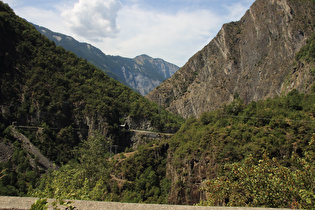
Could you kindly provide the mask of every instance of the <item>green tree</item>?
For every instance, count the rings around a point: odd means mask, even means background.
[[[271,159],[265,154],[262,159],[256,164],[252,156],[247,157],[243,163],[239,163],[227,164],[225,167],[227,174],[211,180],[206,181],[202,190],[206,191],[208,200],[201,202],[201,205],[235,206],[261,207],[284,208],[300,208],[307,209],[314,208],[315,194],[315,168],[311,161],[309,160],[314,158],[313,154],[306,154],[306,158],[300,158],[293,154],[292,159],[299,165],[299,169],[292,170],[281,165],[275,158]]]

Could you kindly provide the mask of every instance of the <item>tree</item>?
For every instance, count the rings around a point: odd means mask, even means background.
[[[301,208],[306,209],[315,208],[315,167],[313,163],[314,159],[314,154],[309,153],[305,154],[305,158],[299,158],[296,154],[292,155],[292,162],[296,162],[298,169],[293,170],[283,166],[274,158],[272,159],[268,158],[267,154],[264,154],[263,159],[256,164],[252,156],[247,157],[243,163],[237,162],[239,163],[228,164],[225,166],[226,174],[214,179],[204,182],[204,187],[202,188],[207,194],[207,200],[201,203],[201,205],[237,206],[260,207],[285,208]],[[313,141],[311,144],[315,141],[313,136]]]

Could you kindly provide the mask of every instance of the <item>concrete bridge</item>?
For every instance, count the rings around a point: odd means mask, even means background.
[[[158,132],[148,131],[138,130],[130,129],[129,131],[141,134],[144,134],[149,137],[154,138],[160,138],[164,136],[170,137],[171,136],[175,134],[169,133],[164,133]]]

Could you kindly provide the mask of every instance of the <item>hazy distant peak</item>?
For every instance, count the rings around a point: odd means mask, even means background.
[[[67,50],[71,51],[80,57],[85,59],[96,66],[101,69],[111,77],[125,84],[143,95],[147,95],[152,90],[163,81],[168,78],[180,68],[173,64],[167,62],[161,59],[153,58],[145,54],[137,56],[133,59],[116,56],[107,55],[99,49],[88,43],[82,43],[69,36],[59,33],[57,33],[43,27],[39,26],[33,24],[38,31],[56,43],[56,45],[64,47]]]

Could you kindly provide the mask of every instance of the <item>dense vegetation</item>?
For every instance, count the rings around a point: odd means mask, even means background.
[[[0,41],[5,44],[1,51],[1,105],[9,110],[1,118],[2,128],[16,121],[18,125],[34,125],[43,127],[45,136],[44,142],[54,143],[56,148],[61,144],[67,148],[71,148],[77,144],[74,129],[81,129],[82,134],[88,127],[82,125],[87,118],[95,124],[104,129],[103,133],[114,138],[119,138],[119,132],[118,125],[123,124],[126,116],[129,116],[135,120],[146,119],[151,122],[153,129],[160,131],[174,131],[179,128],[178,117],[172,116],[167,112],[125,86],[110,78],[100,70],[89,64],[85,60],[77,58],[74,54],[66,51],[43,36],[33,27],[21,18],[15,16],[12,10],[5,4],[1,2],[1,27],[3,31],[0,36]],[[53,146],[44,145],[48,150]],[[60,153],[64,152],[60,150],[52,153]],[[58,141],[48,141],[53,138]],[[59,161],[64,161],[64,157]],[[51,153],[47,150],[46,154]]]
[[[240,99],[236,97],[232,104],[225,106],[222,110],[206,113],[199,119],[189,119],[176,134],[173,138],[164,142],[157,142],[141,146],[137,151],[122,153],[110,158],[101,141],[102,136],[96,136],[87,140],[76,149],[77,158],[64,166],[59,170],[46,174],[36,186],[29,191],[29,195],[33,196],[63,198],[134,202],[161,203],[175,202],[168,200],[170,191],[184,192],[183,197],[187,196],[191,187],[198,176],[204,176],[203,180],[208,179],[202,185],[201,191],[206,193],[207,199],[200,204],[205,205],[248,206],[299,208],[314,208],[315,171],[314,164],[314,154],[315,150],[314,139],[315,128],[314,124],[315,110],[315,86],[311,94],[301,94],[296,91],[291,92],[286,96],[255,102],[245,106]],[[198,174],[199,168],[195,169],[192,163],[205,161],[211,162],[211,166],[203,165],[208,171],[204,174]],[[173,184],[174,179],[167,174],[168,166],[171,164],[180,180]]]
[[[167,144],[163,143],[158,143],[155,145],[146,145],[139,148],[136,152],[122,153],[113,157],[109,158],[109,154],[102,150],[99,139],[95,138],[91,138],[82,145],[79,149],[79,153],[78,161],[74,160],[60,168],[60,170],[53,171],[43,176],[38,184],[36,189],[30,189],[28,195],[32,196],[62,198],[91,200],[131,202],[160,203],[167,203],[167,198],[170,186],[170,180],[166,178],[166,167]]]
[[[28,159],[26,158],[27,154],[22,148],[19,142],[15,140],[14,145],[14,151],[9,161],[5,162],[0,162],[0,171],[2,171],[0,182],[0,195],[13,196],[24,196],[27,194],[29,187],[35,187],[37,182],[40,174],[44,172],[39,170],[36,162],[36,167],[33,168],[30,164]],[[3,140],[7,142],[7,139]]]
[[[157,105],[152,103],[134,91],[112,79],[85,60],[77,57],[72,53],[57,46],[42,35],[32,26],[21,18],[17,17],[9,6],[0,1],[0,26],[1,30],[0,39],[1,44],[0,53],[0,103],[1,109],[0,122],[1,142],[13,155],[9,162],[1,163],[0,170],[5,169],[6,176],[1,180],[1,194],[20,195],[26,195],[27,188],[33,186],[39,176],[40,172],[35,174],[28,159],[35,160],[21,145],[9,132],[8,126],[14,124],[18,126],[30,126],[36,129],[21,128],[20,132],[27,136],[35,146],[39,148],[43,154],[58,165],[64,164],[78,155],[72,150],[79,146],[83,141],[96,135],[101,135],[104,147],[108,150],[109,146],[118,143],[123,144],[120,152],[131,145],[125,142],[126,132],[118,126],[124,124],[127,116],[133,122],[146,121],[153,130],[163,132],[174,132],[179,129],[182,119],[167,112]]]
[[[247,106],[243,106],[240,99],[236,97],[232,104],[225,107],[221,116],[225,118],[227,123],[232,122],[231,127],[237,125],[238,132],[225,130],[223,136],[232,137],[234,141],[226,141],[227,145],[221,146],[224,159],[221,169],[215,177],[203,182],[202,190],[207,194],[207,200],[200,203],[202,205],[247,206],[260,206],[265,207],[315,209],[315,122],[315,85],[313,85],[310,94],[300,94],[295,90],[284,96],[251,103]],[[311,76],[315,76],[315,33],[307,41],[306,45],[295,55],[295,63],[309,64]],[[210,113],[205,113],[200,119],[203,124],[211,123],[216,116]]]
[[[172,121],[170,115],[163,110],[162,115],[159,112],[160,108],[134,92],[130,89],[110,78],[100,70],[89,64],[85,60],[77,58],[74,54],[66,51],[43,36],[33,27],[21,18],[15,17],[11,9],[6,6],[2,3],[1,12],[1,23],[4,33],[1,33],[1,42],[6,43],[1,53],[1,82],[1,101],[12,101],[17,106],[12,106],[12,111],[18,114],[9,121],[17,121],[20,123],[26,123],[28,115],[31,116],[40,110],[41,114],[40,121],[44,122],[49,126],[57,126],[54,124],[66,124],[69,126],[73,116],[77,112],[91,116],[99,115],[106,119],[111,129],[123,122],[120,121],[124,116],[129,115],[140,119],[145,118],[152,120],[153,127],[159,130],[167,129],[172,127],[164,127],[166,124],[174,122],[176,127],[176,120]]]
[[[271,159],[265,154],[262,160],[254,161],[252,156],[248,156],[244,161],[231,164],[226,164],[224,168],[226,172],[217,178],[205,182],[203,188],[207,193],[208,200],[200,203],[204,205],[245,206],[250,206],[273,207],[277,208],[282,207],[298,209],[313,209],[315,200],[314,187],[315,176],[314,157],[314,151],[305,153],[305,157],[301,158],[294,153],[291,158],[291,162],[294,163],[294,167],[289,168],[280,164],[276,158]],[[310,144],[314,147],[315,134]]]
[[[232,162],[240,161],[250,154],[253,154],[256,158],[260,158],[267,151],[271,157],[282,157],[284,165],[290,159],[292,151],[296,151],[300,156],[308,148],[308,144],[314,131],[315,98],[313,93],[309,95],[300,94],[296,91],[292,91],[287,96],[279,97],[251,103],[245,106],[240,98],[236,98],[230,105],[227,105],[221,110],[203,114],[198,120],[193,118],[188,120],[178,132],[169,147],[175,151],[175,158],[181,159],[183,153],[187,159],[187,154],[191,154],[186,149],[200,153],[206,152],[210,153],[212,145],[216,146],[215,156],[217,161]],[[192,143],[194,139],[198,140],[198,144],[187,147],[182,142]]]

